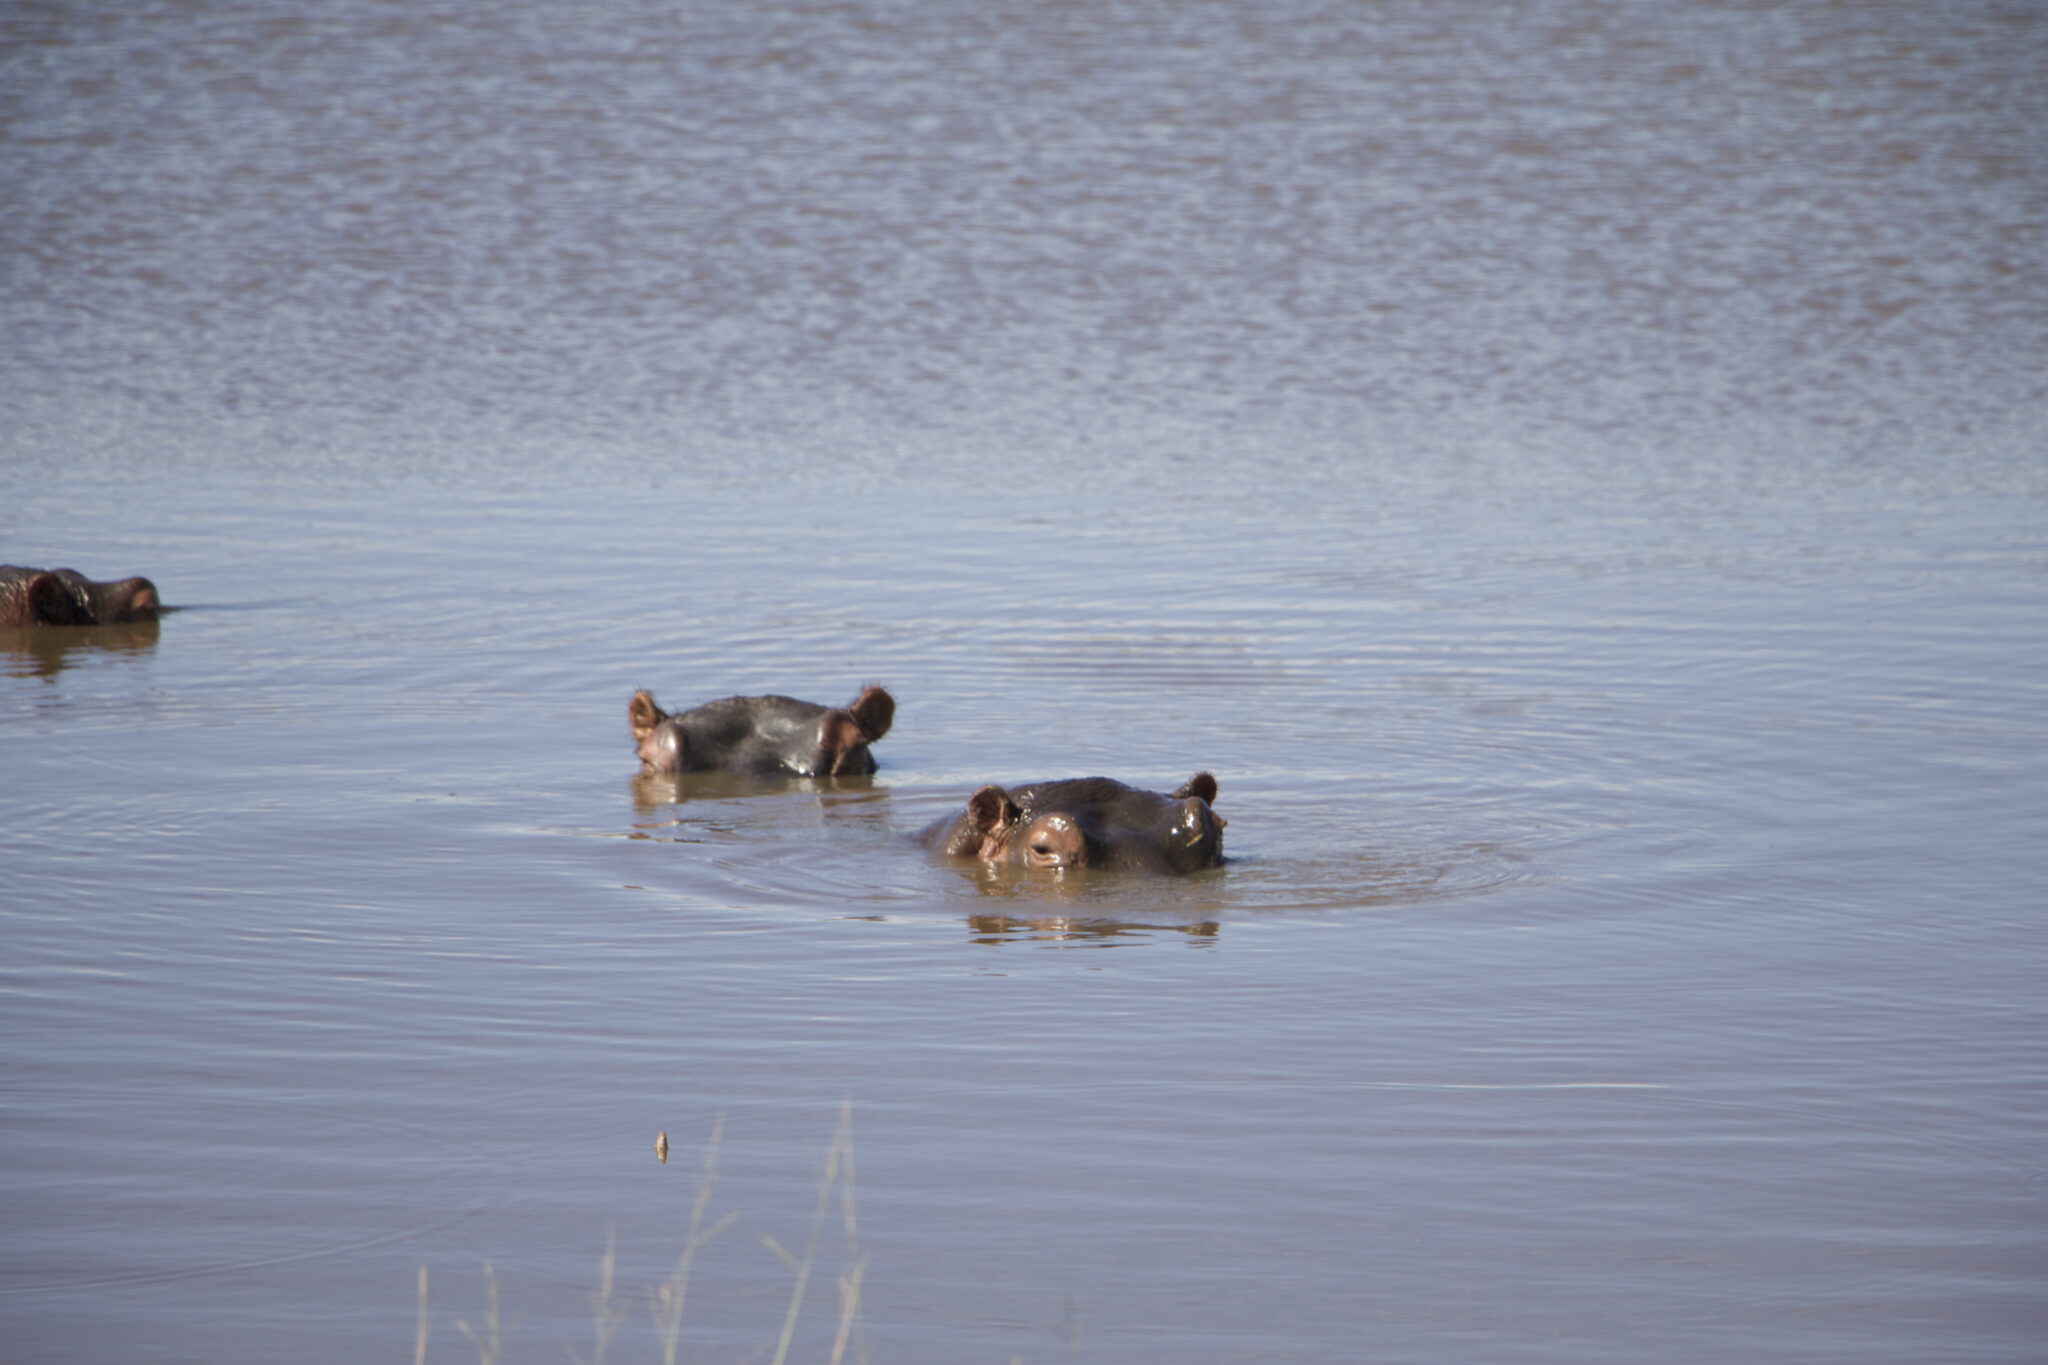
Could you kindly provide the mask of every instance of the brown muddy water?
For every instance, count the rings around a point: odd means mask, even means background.
[[[0,638],[0,1359],[168,1362],[410,1360],[425,1266],[430,1361],[471,1359],[496,1285],[505,1362],[595,1359],[590,1299],[616,1237],[614,1362],[663,1358],[647,1303],[683,1249],[708,1135],[724,1119],[709,1214],[737,1220],[697,1254],[677,1359],[773,1360],[802,1250],[841,1105],[851,1105],[856,1228],[829,1217],[788,1358],[831,1359],[841,1276],[862,1267],[853,1358],[885,1362],[2033,1362],[2048,1356],[2048,377],[2048,17],[2032,4],[1229,4],[339,4],[77,4],[0,13],[0,561],[151,575],[179,610],[155,626]],[[936,863],[907,837],[982,783],[1100,773],[1163,789],[1213,770],[1232,862],[1195,878],[983,876]],[[623,712],[636,686],[674,704],[764,690],[838,703],[873,679],[901,705],[875,778],[785,788],[637,781]]]

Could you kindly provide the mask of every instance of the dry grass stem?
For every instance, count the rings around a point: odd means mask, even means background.
[[[853,1173],[852,1104],[845,1102],[829,1148],[803,1253],[798,1257],[765,1233],[759,1239],[796,1277],[772,1359],[774,1365],[787,1365],[796,1327],[816,1264],[826,1218],[837,1199],[845,1240],[846,1270],[836,1278],[839,1305],[828,1365],[868,1365],[860,1307],[869,1258],[859,1247]],[[675,1365],[694,1264],[700,1251],[735,1224],[738,1214],[729,1211],[712,1220],[709,1211],[718,1182],[724,1117],[717,1118],[709,1135],[690,1213],[687,1237],[672,1273],[648,1292],[648,1304],[660,1345],[663,1365]],[[589,1294],[594,1349],[588,1365],[603,1365],[627,1314],[630,1297],[622,1301],[617,1289],[617,1232],[609,1227],[597,1288]],[[460,1318],[453,1324],[475,1348],[481,1365],[500,1365],[504,1354],[500,1285],[492,1262],[483,1263],[488,1308],[479,1326]],[[428,1308],[429,1272],[424,1263],[418,1270],[418,1308],[413,1365],[424,1365],[432,1320]],[[576,1365],[586,1365],[579,1352],[567,1351]]]
[[[795,1326],[807,1289],[826,1213],[831,1205],[833,1190],[840,1184],[842,1170],[849,1168],[851,1161],[851,1101],[842,1104],[841,1118],[829,1151],[804,1256],[798,1262],[770,1238],[763,1236],[763,1242],[796,1271],[796,1280],[772,1365],[785,1365]],[[854,1224],[850,1195],[845,1202],[845,1217],[850,1236]]]
[[[484,1332],[480,1334],[465,1320],[457,1320],[456,1326],[476,1347],[481,1365],[498,1365],[502,1355],[500,1294],[493,1264],[486,1261],[484,1270],[488,1291],[489,1310]]]
[[[414,1365],[424,1365],[430,1322],[428,1311],[428,1268],[423,1263],[418,1270],[418,1310]]]
[[[594,1334],[594,1353],[591,1365],[602,1365],[612,1340],[625,1314],[625,1309],[616,1303],[613,1296],[616,1258],[616,1229],[608,1226],[606,1252],[602,1258],[599,1288],[590,1296]]]
[[[829,1360],[829,1365],[842,1365],[849,1339],[857,1327],[860,1298],[860,1286],[867,1264],[867,1257],[863,1254],[857,1258],[848,1274],[840,1277],[839,1284],[841,1310],[838,1330]],[[862,1348],[857,1359],[864,1362],[867,1355]]]
[[[698,1180],[687,1241],[672,1274],[652,1291],[650,1308],[662,1346],[664,1365],[674,1365],[692,1266],[699,1250],[732,1225],[738,1215],[729,1212],[707,1229],[704,1225],[704,1218],[717,1183],[717,1157],[725,1119],[721,1114],[715,1121],[706,1149],[703,1170]]]

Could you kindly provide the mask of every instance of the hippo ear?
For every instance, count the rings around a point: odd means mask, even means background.
[[[895,706],[892,696],[880,686],[871,684],[865,687],[857,698],[847,709],[847,713],[859,728],[865,740],[871,743],[884,737],[891,727]]]
[[[93,624],[93,618],[58,572],[42,572],[31,579],[26,588],[31,620],[56,625]]]
[[[145,577],[131,577],[113,586],[108,599],[108,621],[115,622],[155,619],[161,607],[160,598],[153,583]]]
[[[1185,784],[1172,794],[1177,800],[1193,796],[1200,797],[1204,802],[1213,804],[1216,798],[1218,787],[1216,779],[1209,773],[1205,771],[1196,774]]]
[[[945,855],[957,857],[990,856],[989,841],[1019,810],[1000,786],[989,785],[977,790],[969,799],[965,813],[950,825],[943,848]]]
[[[629,724],[635,740],[645,740],[668,716],[659,708],[649,691],[640,690],[635,692],[629,703]]]
[[[968,825],[979,834],[986,834],[1016,819],[1022,813],[1004,789],[995,785],[988,785],[977,790],[969,799],[967,806]]]

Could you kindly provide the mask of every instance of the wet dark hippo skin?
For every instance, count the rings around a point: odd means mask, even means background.
[[[870,746],[888,734],[896,705],[887,690],[870,684],[846,707],[829,707],[780,695],[727,697],[676,713],[663,712],[649,691],[637,691],[629,703],[629,724],[645,774],[716,771],[740,774],[810,777],[865,775],[877,768]]]
[[[933,823],[917,836],[926,846],[947,857],[1053,871],[1081,868],[1105,868],[1181,874],[1221,865],[1224,820],[1212,810],[1218,783],[1203,771],[1170,794],[1143,790],[1103,776],[1036,782],[1009,789],[991,784],[975,791],[962,811]]]
[[[0,567],[0,628],[39,625],[101,625],[155,619],[163,608],[157,589],[149,579],[138,576],[99,582],[68,568],[48,570],[6,565]]]

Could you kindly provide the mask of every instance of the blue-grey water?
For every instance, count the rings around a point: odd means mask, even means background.
[[[177,611],[154,627],[0,633],[0,1359],[181,1362],[409,1360],[446,1361],[661,1361],[654,1292],[683,1253],[713,1131],[715,1172],[674,1359],[774,1360],[804,1247],[843,1108],[852,1118],[787,1358],[887,1362],[2039,1362],[2048,1342],[2048,12],[2028,3],[952,3],[199,3],[19,5],[0,13],[0,561],[153,577]],[[1164,789],[1213,770],[1232,862],[1193,879],[988,877],[936,863],[906,837],[984,783],[1101,773]],[[875,779],[760,791],[637,780],[623,711],[636,686],[674,704],[769,690],[837,703],[871,680],[900,702]]]

